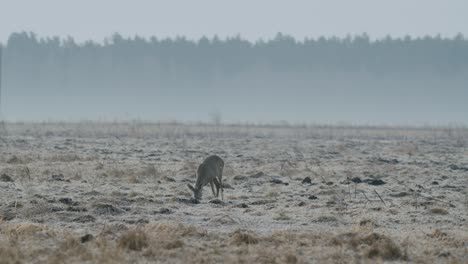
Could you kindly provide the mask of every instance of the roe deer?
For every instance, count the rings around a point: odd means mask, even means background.
[[[197,200],[202,198],[202,188],[209,183],[211,186],[212,191],[214,196],[217,197],[219,196],[219,191],[221,188],[221,194],[222,200],[224,200],[223,193],[224,191],[222,181],[222,176],[224,165],[224,161],[220,157],[215,155],[211,155],[202,162],[199,166],[197,170],[197,178],[196,183],[194,187],[188,183],[188,187],[193,191],[194,195]],[[216,192],[215,194],[214,186],[216,186]]]

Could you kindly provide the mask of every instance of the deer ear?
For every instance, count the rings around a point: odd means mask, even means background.
[[[194,187],[189,184],[187,184],[187,185],[192,192],[196,192],[195,191]]]

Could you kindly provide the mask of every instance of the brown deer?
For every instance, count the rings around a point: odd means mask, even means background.
[[[209,183],[211,186],[212,191],[214,196],[217,197],[219,196],[219,191],[221,188],[221,194],[222,200],[224,200],[223,193],[224,191],[222,181],[222,176],[224,165],[224,161],[220,157],[215,155],[211,155],[202,162],[199,166],[197,170],[197,178],[195,186],[188,184],[188,187],[193,191],[196,200],[202,199],[202,188]],[[214,186],[216,186],[216,192],[215,194]]]

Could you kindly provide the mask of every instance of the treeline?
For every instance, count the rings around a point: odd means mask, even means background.
[[[143,38],[139,37],[125,38],[116,33],[102,44],[91,41],[78,43],[72,38],[61,39],[57,37],[39,38],[33,33],[24,32],[11,34],[4,50],[4,61],[6,76],[13,84],[27,83],[66,86],[71,84],[102,85],[114,80],[121,85],[168,85],[182,81],[201,82],[208,82],[214,78],[223,78],[246,72],[258,71],[303,72],[324,71],[365,72],[377,74],[405,72],[419,72],[445,74],[455,74],[465,71],[468,67],[468,40],[461,35],[451,38],[432,37],[414,38],[386,38],[373,41],[365,34],[343,38],[331,37],[299,41],[290,36],[278,33],[276,37],[267,41],[250,42],[238,36],[225,39],[203,37],[196,41],[188,40],[182,36],[174,39]]]
[[[222,39],[217,37],[189,40],[183,37],[161,39],[154,37],[147,39],[140,37],[125,38],[116,33],[102,43],[90,41],[78,43],[71,37],[63,39],[56,37],[39,38],[33,33],[13,33],[3,47],[3,74],[4,106],[11,116],[28,117],[36,113],[39,119],[62,114],[56,108],[63,108],[76,116],[92,118],[99,111],[110,116],[126,114],[152,118],[156,112],[164,120],[170,111],[172,118],[195,119],[217,109],[225,115],[244,120],[254,114],[260,119],[313,119],[319,117],[325,120],[352,120],[356,117],[366,120],[397,119],[412,112],[415,120],[423,120],[427,116],[439,115],[440,121],[450,115],[455,121],[461,118],[452,114],[467,110],[462,101],[467,96],[468,68],[468,40],[460,34],[450,39],[438,36],[371,39],[365,34],[342,38],[334,37],[299,40],[280,32],[271,40],[251,42],[238,36]],[[395,114],[394,106],[407,110]],[[83,106],[90,110],[86,114]],[[197,97],[204,97],[202,103]],[[44,112],[33,112],[38,109]]]

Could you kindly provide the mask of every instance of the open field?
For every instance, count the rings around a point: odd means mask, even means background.
[[[321,262],[344,263],[405,262],[432,263],[468,263],[468,129],[462,127],[436,128],[317,126],[265,126],[243,125],[221,126],[193,124],[131,122],[127,123],[8,123],[0,132],[0,263],[126,263],[130,262],[211,263],[306,263]],[[210,154],[216,154],[224,159],[224,201],[214,199],[209,186],[205,187],[202,201],[196,203],[186,185],[195,183],[195,172],[199,163]]]

